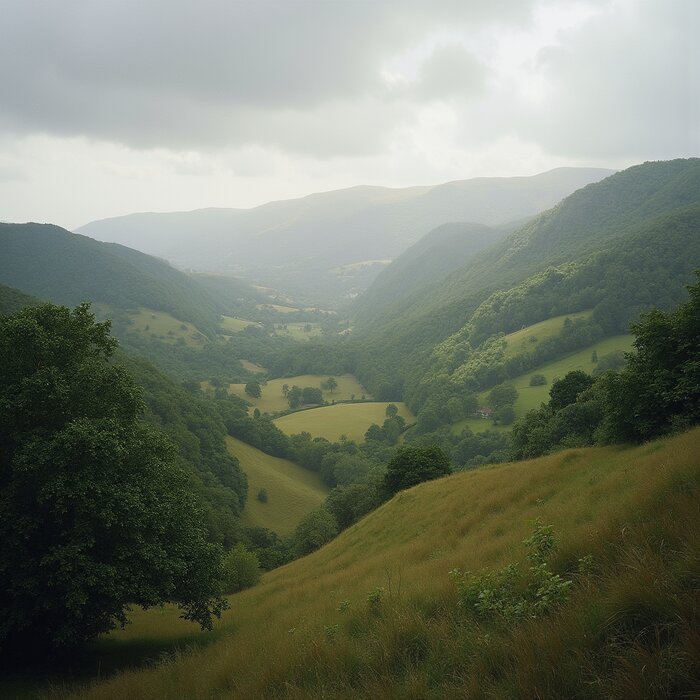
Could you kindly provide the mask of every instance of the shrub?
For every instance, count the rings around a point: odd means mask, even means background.
[[[253,586],[258,583],[261,577],[261,571],[258,559],[255,553],[247,551],[243,544],[239,543],[225,556],[223,561],[224,575],[223,586],[225,591],[229,593],[237,592]]]
[[[530,377],[529,385],[533,387],[538,386],[547,385],[547,380],[544,374],[535,374]]]

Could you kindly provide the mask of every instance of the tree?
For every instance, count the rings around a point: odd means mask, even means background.
[[[566,374],[565,377],[554,382],[550,390],[550,397],[549,406],[552,411],[557,411],[576,401],[578,395],[592,386],[594,381],[592,376],[581,370],[575,370]]]
[[[450,459],[441,448],[436,445],[426,446],[407,446],[398,449],[387,465],[387,471],[385,476],[384,485],[386,492],[391,495],[422,482],[438,478],[451,473]]]
[[[246,394],[254,398],[261,398],[261,387],[258,381],[252,381],[245,384],[244,390]]]
[[[392,418],[397,415],[398,415],[398,409],[396,405],[392,403],[391,403],[389,404],[388,404],[385,410],[385,414],[387,417]]]
[[[200,505],[191,490],[189,474],[175,466],[175,449],[167,437],[139,420],[145,407],[140,391],[124,368],[109,362],[117,343],[109,334],[109,322],[97,324],[86,303],[73,310],[49,304],[25,309],[12,316],[0,318],[0,591],[0,649],[20,652],[44,646],[70,648],[124,623],[129,604],[149,607],[171,601],[182,607],[182,616],[210,629],[213,615],[218,617],[226,602],[217,594],[222,572],[220,547],[207,542]]]
[[[302,556],[311,553],[322,546],[333,538],[338,533],[338,525],[332,513],[324,507],[310,513],[300,522],[295,531],[293,537],[293,547],[298,556]]]
[[[518,398],[518,393],[515,387],[511,384],[504,383],[494,387],[488,394],[488,405],[495,409],[493,410],[507,406],[512,406]]]
[[[302,390],[302,403],[306,405],[315,404],[322,404],[323,400],[322,393],[320,388],[310,387],[304,387]]]
[[[337,387],[338,385],[337,380],[333,377],[331,376],[326,380],[325,385],[326,389],[332,394]]]
[[[302,389],[294,384],[287,392],[287,398],[290,409],[295,409],[301,406],[302,402]]]
[[[259,561],[257,555],[253,552],[248,551],[242,543],[238,543],[224,558],[223,563],[224,575],[223,582],[225,591],[229,593],[234,593],[253,586],[259,582],[262,574]]]

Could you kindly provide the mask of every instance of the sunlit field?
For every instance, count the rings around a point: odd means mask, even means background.
[[[229,391],[245,399],[262,412],[272,413],[289,409],[288,402],[283,393],[283,385],[293,386],[321,388],[321,383],[327,380],[329,376],[321,375],[301,375],[297,376],[270,380],[261,386],[262,391],[259,399],[248,396],[245,392],[245,384],[230,384]],[[354,376],[349,374],[336,376],[337,388],[332,392],[323,390],[323,399],[327,402],[349,400],[354,398],[359,399],[363,396],[367,398],[372,398]]]
[[[364,441],[364,434],[372,423],[381,425],[386,418],[386,407],[392,402],[365,402],[361,403],[338,404],[296,412],[275,419],[275,424],[284,432],[289,435],[308,431],[313,437],[323,437],[331,441],[336,441],[343,435],[352,440],[359,442]],[[404,418],[409,425],[414,422],[415,418],[409,409],[401,402],[394,402],[399,410],[399,414]]]
[[[567,318],[574,320],[582,318],[586,318],[591,315],[591,311],[580,312],[553,317],[544,321],[534,324],[523,329],[506,335],[504,339],[506,343],[505,354],[506,358],[531,352],[537,347],[542,340],[558,335],[561,331]]]
[[[220,327],[224,333],[237,333],[249,326],[257,326],[261,325],[256,322],[225,315],[221,317]]]
[[[170,343],[183,342],[190,347],[201,347],[206,338],[192,323],[181,321],[166,312],[142,308],[138,312],[129,314],[132,323],[129,328],[134,331]]]

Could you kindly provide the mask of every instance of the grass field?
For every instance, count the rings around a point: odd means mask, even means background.
[[[266,373],[267,369],[258,364],[252,362],[248,360],[240,360],[241,364],[245,370],[254,373]]]
[[[505,354],[506,358],[530,352],[544,339],[558,335],[562,329],[566,318],[570,318],[572,321],[581,318],[588,318],[591,314],[591,310],[554,317],[527,327],[519,331],[506,335],[505,338],[506,343]]]
[[[538,408],[542,402],[546,403],[549,399],[549,392],[553,381],[558,378],[563,378],[569,371],[582,370],[591,374],[596,365],[591,360],[592,352],[596,351],[599,357],[617,350],[627,351],[631,350],[633,337],[629,335],[622,335],[608,338],[585,349],[541,366],[515,378],[511,381],[519,393],[514,407],[517,419],[523,416],[527,411]],[[459,433],[467,426],[474,432],[482,432],[488,429],[500,429],[489,420],[469,418],[453,423],[452,432]],[[533,387],[529,386],[530,378],[535,374],[543,374],[547,380],[547,384]],[[488,392],[483,392],[477,397],[481,405],[485,403]],[[501,426],[501,430],[509,429]]]
[[[319,324],[304,322],[292,322],[294,323],[275,324],[275,334],[288,337],[301,341],[308,340],[321,336],[322,332]]]
[[[283,536],[290,535],[303,517],[321,505],[329,490],[315,473],[305,469],[290,461],[271,456],[233,437],[226,437],[228,451],[239,460],[241,467],[248,477],[249,489],[247,501],[242,515],[244,524],[268,528]],[[257,498],[258,491],[263,488],[267,491],[268,499],[266,503],[260,502]]]
[[[221,320],[220,327],[225,333],[234,333],[239,332],[250,326],[259,326],[260,324],[256,322],[223,315]]]
[[[267,303],[265,304],[258,304],[257,307],[260,310],[270,310],[275,311],[279,313],[285,314],[294,313],[300,311],[299,307],[295,307],[284,305]]]
[[[201,347],[206,338],[193,324],[179,320],[165,312],[145,308],[141,308],[138,312],[129,314],[131,322],[130,329],[170,343],[183,342],[190,347]]]
[[[386,407],[392,402],[368,402],[364,403],[338,404],[292,413],[274,420],[275,424],[284,432],[289,435],[306,431],[315,437],[323,437],[331,441],[336,441],[343,435],[350,439],[360,442],[364,440],[364,434],[372,423],[381,425],[386,418]],[[394,402],[399,410],[399,414],[410,424],[414,422],[415,418],[408,408],[401,402]]]
[[[270,380],[262,386],[261,398],[257,399],[252,398],[245,394],[245,384],[230,384],[229,391],[247,400],[262,412],[272,413],[289,409],[287,400],[284,396],[282,387],[286,384],[290,387],[296,385],[302,388],[307,387],[320,388],[322,382],[329,378],[325,375],[301,375],[297,376]],[[341,375],[335,377],[338,385],[332,394],[327,391],[323,391],[323,396],[326,401],[350,400],[354,396],[358,399],[362,396],[371,397],[353,375]]]
[[[618,447],[570,450],[528,462],[482,468],[426,483],[400,494],[314,554],[266,574],[258,586],[231,597],[231,606],[206,647],[173,655],[139,670],[129,670],[75,694],[92,700],[187,698],[426,698],[638,698],[693,697],[692,680],[698,671],[695,575],[700,554],[700,517],[697,507],[700,484],[700,428],[674,438],[633,448]],[[575,577],[569,598],[556,614],[509,624],[478,621],[458,605],[457,592],[447,572],[456,567],[475,572],[517,562],[526,569],[523,543],[536,518],[553,527],[560,544],[551,566],[562,575],[576,569],[578,559],[591,554],[592,572]],[[168,650],[176,640],[200,640],[172,607],[133,614],[133,624],[102,641],[93,658],[94,675],[116,656],[159,645]],[[51,698],[67,697],[54,683]]]

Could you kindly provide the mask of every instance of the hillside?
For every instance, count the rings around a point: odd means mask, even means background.
[[[586,184],[608,176],[611,171],[599,169],[562,168],[530,177],[482,178],[451,182],[436,186],[395,189],[364,186],[312,195],[299,199],[269,203],[250,210],[216,209],[160,214],[152,213],[138,214],[92,222],[78,229],[81,233],[103,241],[116,242],[168,260],[183,268],[242,275],[318,303],[341,300],[342,296],[367,287],[382,265],[358,266],[352,275],[347,269],[336,270],[351,264],[391,260],[429,231],[444,223],[464,221],[495,225],[533,215],[555,204],[563,197]]]
[[[690,697],[699,677],[698,657],[690,652],[697,637],[697,611],[693,581],[697,574],[700,537],[697,499],[700,486],[700,429],[673,438],[634,448],[578,449],[523,463],[499,465],[458,474],[401,493],[316,553],[265,575],[260,585],[231,598],[232,607],[207,646],[140,670],[128,670],[76,693],[80,698],[330,697],[376,698],[539,697],[633,698]],[[456,567],[470,571],[495,570],[512,561],[527,569],[523,544],[536,518],[552,526],[560,545],[550,565],[565,578],[578,568],[577,560],[590,556],[583,573],[575,574],[568,599],[558,610],[535,619],[505,622],[489,616],[481,618],[458,604],[458,592],[448,572]],[[92,659],[92,672],[113,666],[116,659],[146,659],[178,641],[201,645],[205,638],[169,609],[133,613],[134,624],[100,642]]]
[[[700,263],[700,158],[639,165],[579,190],[502,241],[474,256],[468,263],[437,284],[396,300],[379,318],[359,301],[354,331],[361,354],[359,377],[376,394],[376,382],[387,382],[399,388],[408,376],[413,388],[423,377],[448,374],[476,347],[494,333],[507,333],[554,316],[593,308],[593,318],[607,335],[626,331],[627,324],[643,309],[656,304],[666,309],[683,299],[693,269]]]
[[[26,224],[0,224],[0,282],[53,302],[73,306],[83,301],[95,302],[120,310],[144,307],[169,313],[181,321],[189,321],[205,334],[212,335],[216,334],[220,306],[198,283],[163,261],[120,245],[101,243],[85,236],[71,233],[56,225]]]
[[[11,314],[26,306],[36,303],[40,303],[36,298],[26,294],[16,289],[0,284],[0,314]]]
[[[229,436],[225,440],[230,455],[237,459],[248,480],[249,497],[242,512],[242,522],[248,526],[268,528],[282,536],[290,536],[304,516],[321,505],[329,491],[317,474],[303,468],[291,461],[271,456],[240,440]],[[266,499],[263,503],[257,497],[262,488],[266,493]]]

